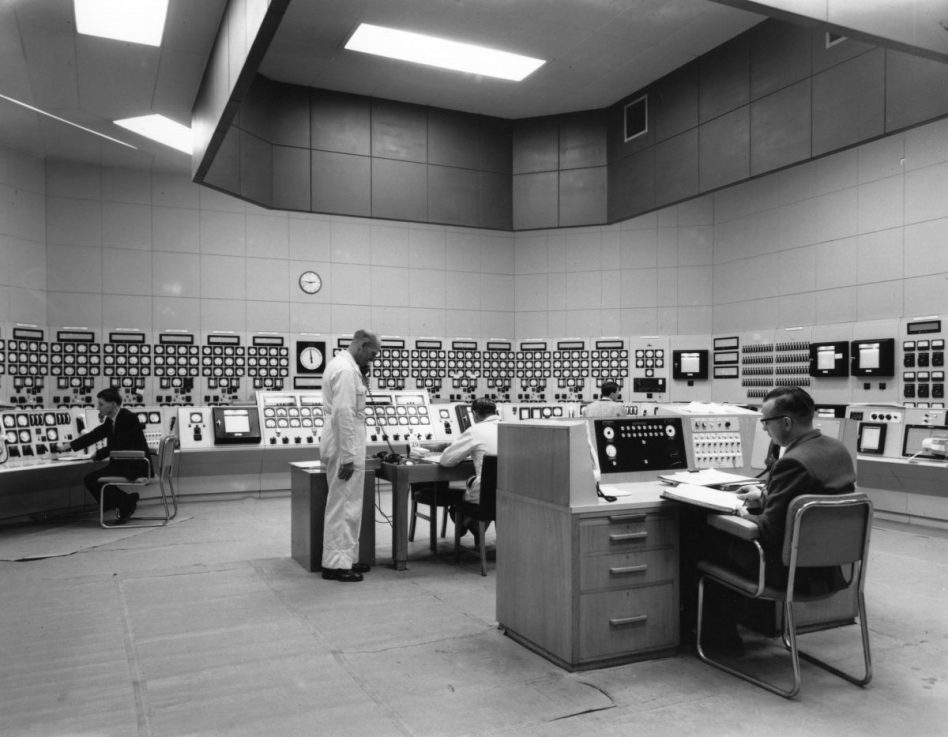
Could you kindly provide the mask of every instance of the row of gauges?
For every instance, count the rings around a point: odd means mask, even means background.
[[[428,413],[427,407],[423,405],[406,405],[393,406],[388,405],[384,406],[367,406],[365,409],[366,416],[411,416],[422,415],[427,417]]]
[[[308,417],[302,418],[269,418],[264,420],[264,426],[268,429],[305,428],[322,428],[325,420],[321,417],[312,418]]]
[[[387,426],[430,425],[430,419],[426,416],[416,416],[405,417],[407,416],[394,417],[389,417],[385,416],[375,417],[366,417],[366,426]]]
[[[277,418],[288,417],[292,418],[297,417],[322,417],[324,409],[320,406],[306,407],[298,408],[294,406],[287,407],[268,407],[264,408],[264,418],[270,418],[275,417]]]
[[[28,413],[4,414],[2,422],[4,428],[24,427],[47,427],[59,425],[66,425],[70,424],[71,420],[69,413],[63,412],[44,412],[42,413]]]

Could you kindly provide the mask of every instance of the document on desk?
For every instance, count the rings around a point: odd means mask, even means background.
[[[759,479],[752,477],[728,473],[714,469],[703,469],[698,471],[687,471],[658,476],[662,481],[673,484],[688,484],[707,487],[733,486],[759,484]]]
[[[424,463],[439,464],[441,459],[442,455],[441,453],[430,453],[422,457],[411,456],[412,460],[419,461]]]
[[[743,507],[743,501],[733,492],[723,491],[698,485],[681,483],[676,486],[670,487],[662,491],[661,497],[701,507],[726,514],[737,514],[739,509]]]

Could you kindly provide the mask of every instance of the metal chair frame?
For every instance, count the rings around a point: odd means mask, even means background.
[[[151,469],[146,453],[142,451],[117,451],[110,454],[110,459],[123,460],[140,460],[148,466],[149,475],[130,480],[122,476],[102,477],[101,482],[99,502],[99,522],[101,527],[108,529],[116,528],[157,527],[165,526],[177,515],[178,505],[173,479],[175,451],[178,446],[178,439],[171,434],[160,438],[158,452],[158,469],[154,477],[150,475]],[[159,500],[164,511],[164,515],[154,516],[136,517],[133,521],[119,524],[110,524],[106,522],[104,504],[106,487],[125,488],[144,488],[152,485],[157,481],[160,492]]]
[[[856,492],[844,495],[804,495],[796,498],[790,504],[782,558],[789,571],[786,589],[767,587],[763,549],[756,537],[756,524],[737,518],[708,518],[712,525],[752,542],[758,551],[759,561],[757,582],[734,572],[725,578],[720,575],[722,567],[704,562],[698,564],[702,573],[698,584],[697,653],[701,660],[713,666],[786,698],[793,698],[800,691],[801,679],[799,662],[802,658],[856,685],[865,686],[872,678],[871,654],[864,591],[865,576],[872,517],[872,503],[864,494]],[[790,654],[793,677],[792,686],[787,689],[709,657],[705,651],[702,640],[702,626],[705,583],[709,579],[751,599],[781,601],[784,613],[783,646]],[[864,674],[858,676],[845,672],[799,649],[793,613],[794,583],[798,567],[821,567],[848,564],[854,567],[849,587],[855,586],[864,663]],[[849,532],[852,539],[835,540],[832,551],[822,555],[819,551],[801,550],[800,539],[807,531],[807,525],[816,524],[827,512],[844,521],[839,532]],[[832,596],[827,594],[818,596],[797,596],[797,601],[811,601]],[[750,523],[752,530],[737,523]]]
[[[417,518],[428,521],[432,535],[437,533],[437,508],[443,508],[440,537],[446,537],[447,520],[449,515],[449,508],[456,503],[452,498],[458,492],[450,493],[454,489],[446,482],[430,482],[431,484],[444,483],[446,487],[443,491],[411,488],[411,505],[408,540],[413,542],[415,534]],[[418,511],[419,504],[429,506],[428,514]],[[432,495],[430,500],[419,498],[420,493],[428,493]],[[428,483],[411,485],[415,487],[427,487]]]

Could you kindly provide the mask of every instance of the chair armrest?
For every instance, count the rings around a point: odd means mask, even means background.
[[[759,538],[759,528],[756,522],[743,518],[731,515],[716,514],[712,514],[707,516],[707,524],[715,528],[744,540],[753,541]]]
[[[717,514],[712,514],[707,517],[708,525],[735,537],[749,542],[756,551],[758,559],[758,566],[756,587],[754,591],[748,590],[747,593],[754,598],[758,597],[765,591],[766,570],[765,555],[759,540],[760,533],[757,523],[751,520],[731,515]]]
[[[144,451],[128,450],[116,450],[118,451],[113,451],[109,454],[109,458],[113,460],[126,460],[143,459],[147,456]]]

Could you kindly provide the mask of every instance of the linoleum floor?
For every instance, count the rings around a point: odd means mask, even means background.
[[[875,677],[863,690],[803,662],[803,688],[796,700],[787,701],[702,664],[689,651],[672,658],[577,673],[566,672],[504,636],[495,620],[493,562],[485,579],[473,553],[455,566],[448,537],[436,557],[429,554],[426,526],[409,548],[409,570],[396,573],[390,566],[390,530],[381,515],[376,526],[379,564],[358,584],[332,583],[302,569],[290,556],[290,499],[269,497],[182,503],[183,521],[71,555],[28,562],[0,562],[0,733],[6,737],[101,736],[170,737],[224,735],[269,736],[449,737],[467,735],[516,737],[782,735],[945,735],[948,720],[948,532],[879,521],[874,528],[867,591]],[[821,651],[858,665],[855,627],[816,635]]]

